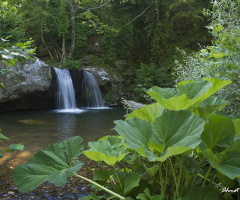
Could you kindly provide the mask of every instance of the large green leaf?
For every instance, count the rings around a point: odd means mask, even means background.
[[[222,88],[231,83],[233,82],[230,80],[225,79],[223,78],[224,79],[219,79],[212,77],[208,77],[203,79],[213,84],[213,86],[209,89],[205,95],[205,99],[206,99]],[[199,104],[201,103],[200,101]]]
[[[207,81],[202,80],[197,82],[192,82],[182,85],[173,93],[172,89],[170,94],[173,96],[168,95],[164,95],[160,94],[164,91],[164,94],[168,91],[165,88],[166,92],[165,90],[161,88],[161,90],[155,86],[149,90],[148,89],[148,94],[153,97],[156,101],[169,110],[177,110],[175,111],[181,110],[185,110],[189,108],[195,104],[197,102],[201,100],[204,95],[212,85],[211,83]],[[165,98],[168,97],[170,98]]]
[[[136,118],[144,120],[148,122],[153,123],[155,119],[163,114],[163,112],[165,109],[163,106],[158,103],[154,103],[156,104],[146,105],[139,109],[137,109],[132,112],[126,117],[125,121],[132,118]]]
[[[125,195],[129,193],[132,189],[138,186],[140,181],[140,177],[139,174],[136,173],[132,173],[128,175],[124,180],[124,193]]]
[[[121,121],[117,121],[117,125],[115,129],[118,133],[124,137],[124,141],[127,146],[137,151],[142,157],[147,157],[149,161],[153,161],[158,160],[164,162],[169,156],[180,154],[187,151],[195,148],[201,141],[200,136],[204,128],[205,121],[199,117],[197,117],[190,111],[169,111],[161,116],[155,120],[153,124],[140,119],[134,118],[130,119],[125,122]],[[161,156],[157,158],[154,154],[155,150],[161,153]]]
[[[83,141],[81,137],[77,136],[69,139],[60,143],[53,144],[48,146],[44,149],[37,152],[33,157],[28,160],[26,164],[22,164],[16,167],[13,171],[12,175],[15,183],[18,189],[23,192],[29,192],[36,188],[42,183],[46,181],[53,183],[57,186],[60,186],[64,184],[68,181],[68,178],[71,174],[76,172],[82,167],[83,163],[77,160],[79,156],[82,152],[84,146]]]
[[[152,126],[153,132],[156,134],[150,139],[149,146],[152,151],[156,150],[162,154],[156,159],[162,162],[166,160],[169,157],[180,154],[189,150],[196,148],[196,146],[200,144],[201,140],[201,134],[204,129],[204,125],[205,121],[201,118],[195,116],[193,112],[188,110],[186,111],[170,111],[166,113],[162,116],[156,119]]]
[[[111,136],[109,136],[106,140],[102,141],[101,140],[97,142],[89,142],[90,149],[86,151],[83,152],[83,154],[87,156],[89,158],[98,162],[103,161],[112,166],[114,166],[116,163],[117,162],[121,161],[124,157],[124,156],[128,154],[128,152],[127,148],[122,145],[123,140],[119,138]]]
[[[237,178],[240,179],[240,151],[231,151],[227,153],[226,158],[222,163],[218,165],[218,171],[225,175],[231,179]],[[240,149],[240,146],[239,147]]]
[[[217,188],[207,187],[193,187],[188,193],[186,197],[182,197],[177,200],[220,200],[221,198],[221,196]]]
[[[144,147],[147,148],[148,146],[149,141],[153,134],[151,127],[151,123],[147,122],[147,121],[136,118],[131,118],[125,122],[121,120],[115,121],[116,125],[117,124],[114,129],[122,136],[124,137],[124,143],[129,147],[138,151],[140,154],[141,155],[145,157],[146,156],[145,153]]]
[[[170,88],[159,88],[155,86],[150,89],[149,89],[147,93],[168,110],[184,110],[199,106],[202,102],[213,94],[218,90],[227,85],[231,83],[231,81],[227,80],[219,80],[215,78],[209,77],[199,81],[189,81],[181,82],[178,86],[177,90],[175,91],[174,89]]]
[[[217,110],[221,110],[230,103],[227,101],[218,97],[217,97],[212,96],[208,98],[199,105],[198,110],[199,115],[205,120],[206,120]]]
[[[234,140],[235,132],[234,125],[232,120],[226,117],[214,114],[209,118],[209,121],[205,124],[205,128],[204,131],[201,136],[202,140],[207,147],[207,148],[212,149],[216,146],[221,147],[226,147],[230,146],[233,142]]]

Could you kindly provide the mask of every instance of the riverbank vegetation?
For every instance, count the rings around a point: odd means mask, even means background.
[[[143,200],[166,199],[219,199],[239,198],[237,190],[239,186],[238,180],[240,176],[239,161],[239,140],[240,120],[238,116],[230,116],[219,112],[230,102],[212,95],[232,82],[228,80],[208,77],[198,81],[185,81],[178,83],[178,89],[153,87],[146,92],[157,102],[145,106],[132,112],[123,120],[115,120],[115,129],[119,135],[115,136],[105,136],[98,141],[88,143],[89,149],[83,152],[83,141],[81,137],[77,136],[57,144],[53,144],[38,152],[24,164],[17,166],[13,171],[13,178],[19,190],[23,192],[30,192],[44,182],[48,181],[58,186],[65,184],[71,174],[92,184],[96,194],[81,199],[139,199]],[[77,159],[82,153],[90,159],[99,163],[103,168],[97,171],[93,170],[94,174],[93,181],[76,173],[85,164]]]

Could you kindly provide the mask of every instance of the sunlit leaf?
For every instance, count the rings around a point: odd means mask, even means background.
[[[98,162],[103,161],[112,166],[114,166],[116,163],[117,162],[121,161],[124,157],[124,156],[128,154],[128,152],[127,148],[122,145],[123,140],[119,138],[115,137],[109,136],[106,140],[102,141],[101,140],[97,142],[89,142],[89,145],[90,149],[86,151],[83,152],[83,154],[87,156],[89,158]]]
[[[46,181],[53,183],[57,186],[60,186],[64,184],[68,181],[68,177],[72,174],[76,172],[82,167],[83,163],[77,160],[83,149],[83,141],[81,137],[77,136],[60,143],[53,144],[48,146],[44,149],[37,152],[33,157],[28,160],[26,164],[22,164],[17,166],[13,171],[12,175],[15,183],[18,189],[22,192],[30,192],[41,184]]]
[[[231,83],[231,81],[229,80],[220,80],[215,78],[209,77],[203,80],[197,81],[190,81],[180,82],[179,86],[176,91],[172,88],[159,88],[155,86],[150,89],[149,89],[147,93],[168,110],[184,110],[189,109],[192,107],[196,107],[202,103],[202,102],[213,94],[218,90],[227,85]]]
[[[132,112],[126,117],[125,121],[130,119],[132,118],[136,118],[144,120],[148,122],[153,123],[155,119],[163,114],[163,112],[165,109],[163,106],[158,103],[154,103],[156,104],[146,105],[139,109],[137,109]]]
[[[169,157],[180,154],[189,150],[196,148],[196,146],[200,144],[201,140],[200,136],[204,129],[204,125],[205,121],[201,118],[196,116],[190,111],[169,111],[162,116],[156,119],[152,126],[155,135],[151,138],[151,142],[149,142],[150,149],[159,151],[162,154],[156,159],[162,162],[166,160]]]

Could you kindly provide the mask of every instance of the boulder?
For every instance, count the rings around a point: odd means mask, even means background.
[[[1,108],[5,108],[3,106],[12,107],[12,110],[14,106],[19,109],[31,109],[34,104],[34,108],[38,106],[42,107],[42,105],[49,107],[49,104],[53,104],[52,102],[50,103],[45,91],[49,91],[51,83],[51,70],[49,66],[42,61],[37,58],[34,60],[29,60],[23,63],[17,63],[15,67],[11,67],[12,71],[11,71],[6,74],[0,74],[0,83],[4,86],[0,86],[0,98]],[[8,68],[4,62],[1,62],[0,67],[2,69],[6,69]],[[48,102],[43,102],[43,100],[46,101]]]

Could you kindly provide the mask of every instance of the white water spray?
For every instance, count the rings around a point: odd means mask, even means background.
[[[77,108],[76,103],[75,94],[72,79],[68,70],[66,69],[62,69],[54,68],[55,71],[57,76],[58,88],[57,97],[57,108],[59,109],[70,110],[75,109]]]
[[[83,71],[82,89],[83,93],[82,98],[82,105],[84,105],[86,107],[92,107],[97,108],[104,107],[104,104],[101,92],[97,82],[93,75],[89,72],[85,71]]]

